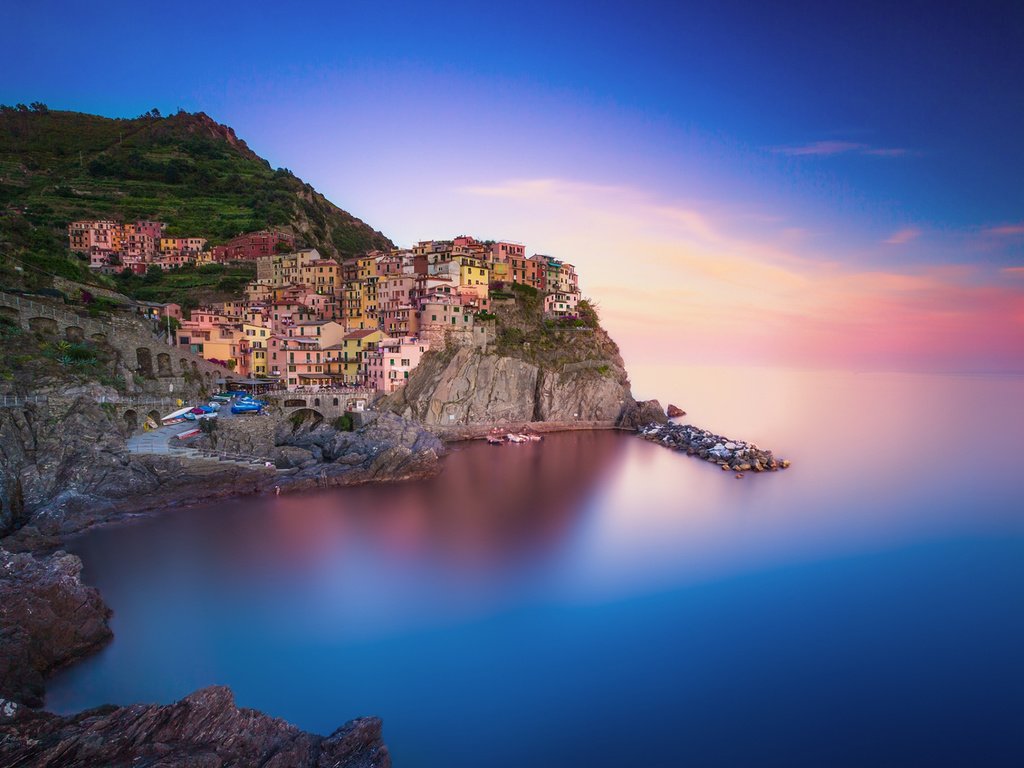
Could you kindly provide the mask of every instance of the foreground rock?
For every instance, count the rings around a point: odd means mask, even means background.
[[[0,547],[0,700],[0,712],[17,710],[19,704],[39,707],[42,703],[45,677],[53,670],[91,653],[110,640],[112,634],[107,623],[110,613],[96,589],[83,585],[80,579],[82,564],[78,557],[60,552],[40,559],[28,554],[12,554]]]
[[[677,406],[673,404],[669,404],[667,408],[667,414],[669,418],[677,418],[685,416],[686,412],[681,409]]]
[[[441,469],[440,458],[444,453],[444,446],[440,439],[417,424],[391,413],[366,415],[368,424],[354,431],[342,431],[324,423],[306,422],[293,425],[283,424],[278,430],[278,445],[273,452],[273,459],[278,466],[297,468],[297,473],[282,480],[282,484],[296,489],[318,485],[347,485],[376,481],[393,481],[423,479],[436,475]]]
[[[381,739],[382,722],[377,718],[364,718],[351,721],[326,738],[302,731],[287,723],[254,710],[236,707],[231,691],[223,687],[209,687],[196,692],[175,704],[98,708],[67,717],[21,709],[5,716],[0,706],[0,764],[14,766],[158,766],[165,768],[240,766],[260,766],[268,768],[388,768],[391,758]]]
[[[651,423],[638,428],[638,434],[643,438],[719,465],[724,470],[739,472],[762,472],[788,468],[791,463],[787,460],[778,460],[773,456],[772,451],[760,449],[754,444],[730,439],[692,425],[684,425]]]
[[[627,406],[620,417],[617,424],[619,428],[630,430],[638,430],[641,426],[649,424],[662,424],[667,423],[666,413],[658,400],[637,401]]]

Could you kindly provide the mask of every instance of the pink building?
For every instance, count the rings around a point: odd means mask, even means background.
[[[424,340],[411,337],[397,338],[386,338],[379,343],[376,349],[364,353],[363,360],[366,368],[368,385],[380,392],[388,393],[393,392],[405,385],[411,372],[419,363],[423,355],[429,348],[429,344]]]

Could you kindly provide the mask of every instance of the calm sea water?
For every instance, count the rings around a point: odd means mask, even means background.
[[[397,767],[770,765],[791,766],[1021,765],[1024,761],[1024,382],[1021,378],[779,372],[763,370],[637,369],[636,390],[658,394],[689,411],[688,421],[770,448],[795,463],[788,472],[736,479],[714,467],[619,433],[553,435],[541,444],[496,448],[478,444],[459,446],[435,481],[225,502],[94,531],[70,543],[114,611],[115,642],[102,653],[60,674],[49,687],[48,706],[63,713],[103,703],[169,702],[210,683],[230,684],[240,701],[324,734],[355,715],[380,714]]]

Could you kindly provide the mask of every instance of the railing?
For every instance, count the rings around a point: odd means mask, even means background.
[[[44,404],[48,402],[48,396],[44,395],[21,396],[9,395],[0,395],[0,407],[10,407],[8,408],[19,407],[28,403],[37,404]]]

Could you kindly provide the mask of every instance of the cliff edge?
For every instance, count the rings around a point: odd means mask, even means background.
[[[617,345],[600,325],[597,313],[591,302],[580,301],[578,317],[558,318],[544,316],[541,296],[527,286],[515,285],[509,297],[493,301],[493,313],[478,313],[472,334],[449,332],[441,345],[435,342],[411,375],[405,387],[386,398],[381,407],[417,421],[441,435],[470,435],[478,428],[531,425],[542,428],[572,428],[632,426],[639,405],[633,397],[624,363]]]

